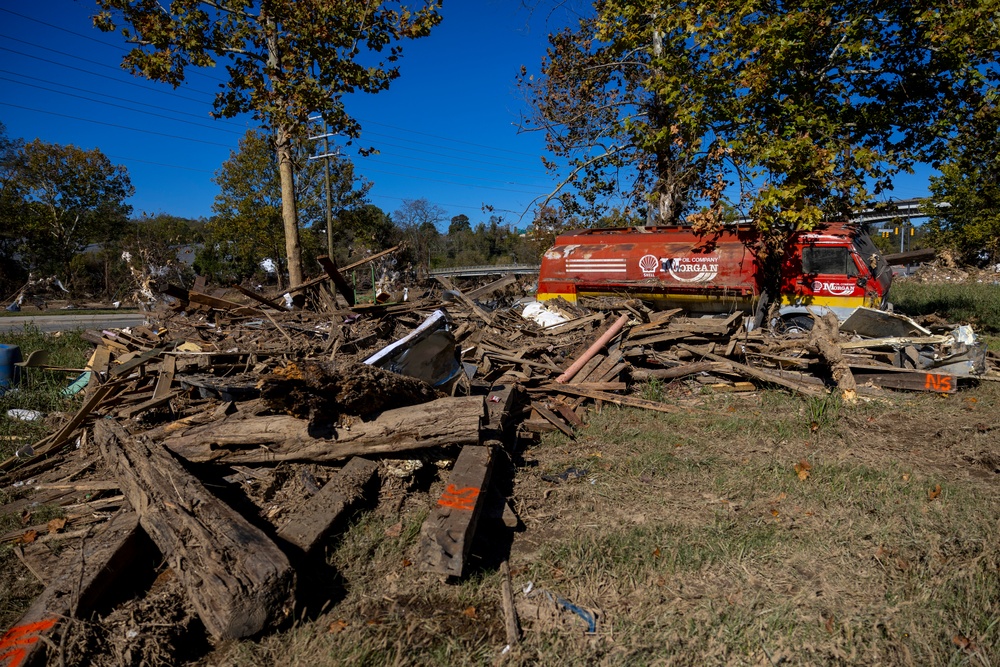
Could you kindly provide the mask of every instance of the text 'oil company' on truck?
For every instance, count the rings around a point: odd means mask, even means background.
[[[581,296],[638,298],[657,308],[682,308],[691,313],[711,313],[754,312],[765,286],[762,266],[752,248],[755,234],[748,225],[725,227],[722,232],[700,235],[688,227],[678,226],[580,230],[558,236],[553,247],[544,254],[540,269],[537,298],[539,302],[560,297],[574,304]],[[843,321],[859,306],[883,309],[888,306],[887,298],[893,273],[864,229],[851,223],[831,222],[792,235],[781,269],[779,316],[785,327],[812,328],[811,313],[818,315],[833,311]]]

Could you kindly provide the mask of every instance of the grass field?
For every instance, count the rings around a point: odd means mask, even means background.
[[[935,314],[950,322],[973,325],[979,331],[995,334],[1000,333],[1000,286],[989,283],[925,283],[909,280],[896,280],[891,287],[890,298],[898,312],[913,316]]]
[[[952,396],[905,395],[848,406],[829,401],[804,401],[773,390],[744,396],[690,394],[671,385],[657,389],[691,410],[673,415],[607,407],[574,441],[555,434],[523,452],[513,494],[525,531],[516,534],[510,549],[510,565],[525,637],[506,655],[497,564],[507,546],[485,538],[474,547],[477,567],[464,582],[448,585],[415,570],[417,534],[427,510],[426,496],[401,504],[393,497],[355,522],[328,554],[339,584],[335,602],[320,616],[305,618],[286,632],[221,648],[202,664],[224,665],[405,664],[432,665],[513,664],[710,665],[994,665],[1000,662],[1000,538],[998,534],[1000,451],[992,434],[1000,391],[994,384]],[[597,631],[588,635],[582,617],[549,601],[547,593],[597,615]],[[530,581],[535,596],[523,595]]]

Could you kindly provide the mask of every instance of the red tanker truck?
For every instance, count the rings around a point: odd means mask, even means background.
[[[754,312],[764,290],[761,265],[752,248],[755,236],[749,225],[731,226],[718,233],[702,235],[682,226],[582,230],[560,235],[542,258],[537,297],[540,301],[561,297],[573,303],[581,296],[623,296],[640,299],[658,308],[682,308],[692,313]],[[892,276],[891,270],[865,231],[852,223],[832,222],[793,235],[781,269],[779,316],[787,327],[811,328],[811,313],[833,312],[843,321],[859,306],[885,309]]]

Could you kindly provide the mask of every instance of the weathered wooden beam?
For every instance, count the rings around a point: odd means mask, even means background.
[[[728,363],[733,371],[741,375],[791,389],[796,392],[809,397],[821,397],[827,395],[825,389],[819,388],[799,382],[789,380],[776,374],[742,364],[711,353],[701,351],[680,343],[677,347],[710,360],[722,363]]]
[[[476,299],[489,294],[497,290],[517,282],[517,278],[512,274],[507,274],[501,278],[481,287],[467,292],[466,296],[471,299]]]
[[[281,312],[287,312],[292,309],[286,307],[285,305],[267,298],[238,284],[234,284],[233,287],[237,289],[240,293],[262,305],[265,305]]]
[[[884,388],[941,393],[955,393],[958,388],[957,376],[921,370],[894,370],[886,372],[869,372],[857,371],[853,373],[855,380],[859,385],[870,383],[874,386]]]
[[[161,447],[152,447],[143,440],[130,437],[121,425],[111,420],[100,420],[95,426],[95,439],[105,460],[114,473],[130,503],[138,512],[141,525],[153,540],[185,588],[188,597],[208,632],[217,639],[236,639],[254,635],[281,622],[294,607],[294,572],[285,554],[259,529],[211,493],[173,457]]]
[[[328,533],[333,525],[341,520],[354,508],[376,476],[378,466],[375,462],[356,456],[350,460],[321,490],[310,498],[305,505],[293,514],[278,532],[279,536],[307,553],[314,549]]]
[[[319,256],[317,260],[326,273],[334,283],[338,291],[345,299],[349,306],[354,306],[356,302],[354,290],[345,279],[338,269],[335,260],[328,256]]]
[[[237,315],[248,315],[261,316],[263,313],[259,309],[217,297],[190,290],[188,293],[188,300],[192,303],[204,305],[219,310],[230,312]]]
[[[575,439],[575,432],[553,412],[537,401],[533,401],[530,406],[544,419],[554,426],[569,438]]]
[[[478,520],[485,498],[493,465],[493,447],[476,445],[463,447],[449,476],[447,485],[421,529],[419,568],[423,571],[449,576],[459,577],[463,574]]]
[[[606,392],[587,389],[577,384],[554,384],[543,385],[539,390],[565,394],[581,396],[625,406],[635,407],[668,413],[688,412],[689,410],[663,403],[614,394]]]
[[[384,454],[447,445],[461,445],[479,442],[481,421],[485,413],[483,398],[479,397],[449,397],[414,406],[388,410],[369,422],[357,422],[343,429],[318,429],[305,420],[286,415],[261,416],[243,418],[231,417],[175,433],[164,440],[165,446],[178,455],[191,461],[223,461],[227,463],[265,463],[283,461],[327,462],[372,454]]]
[[[493,317],[484,310],[468,297],[447,278],[442,276],[435,276],[435,279],[447,290],[454,292],[460,301],[478,317],[488,324],[493,324]]]
[[[98,534],[83,541],[82,551],[70,549],[66,553],[73,557],[64,557],[58,575],[35,600],[17,623],[0,638],[0,665],[7,667],[27,667],[46,664],[49,648],[58,645],[64,628],[64,621],[89,611],[113,583],[117,575],[135,555],[137,546],[138,516],[134,511],[122,511],[115,515]]]

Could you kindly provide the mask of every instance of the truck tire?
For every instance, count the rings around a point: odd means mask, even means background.
[[[777,326],[779,333],[807,333],[813,328],[814,322],[812,317],[808,315],[799,314],[783,316],[778,322]]]

